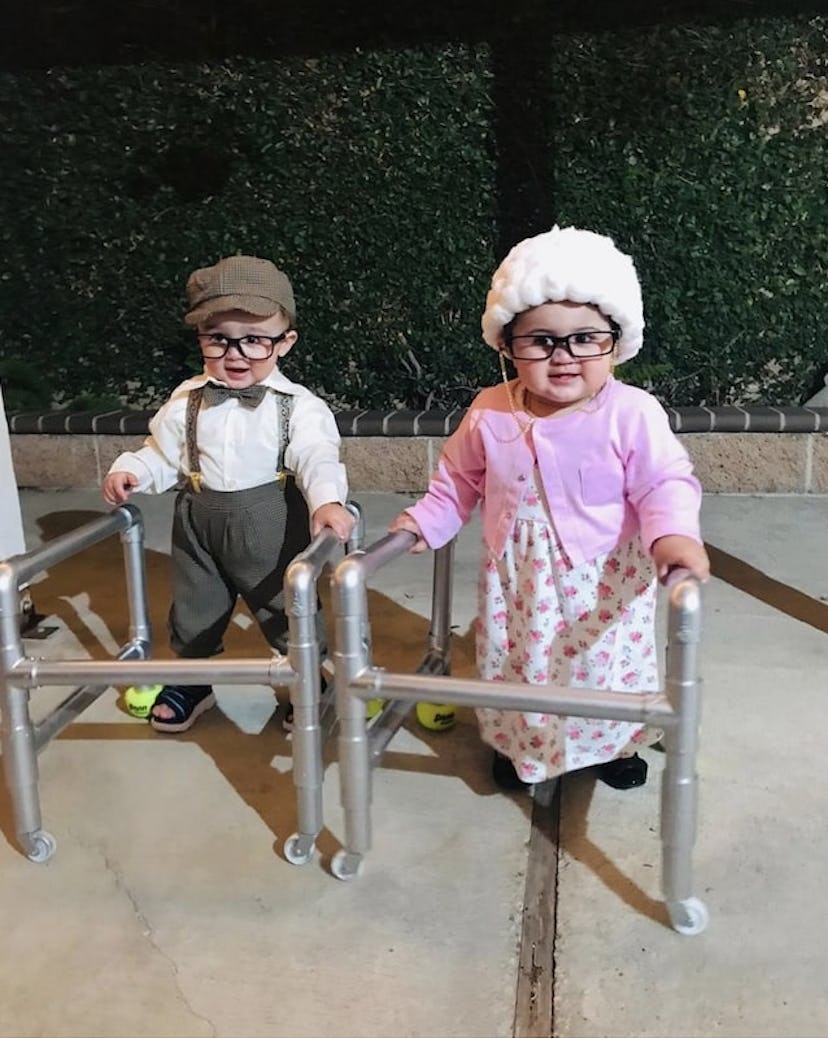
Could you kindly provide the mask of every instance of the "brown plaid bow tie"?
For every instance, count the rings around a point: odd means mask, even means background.
[[[232,388],[208,381],[203,388],[203,401],[207,406],[218,404],[231,397],[239,398],[244,407],[256,408],[263,400],[267,392],[267,387],[261,384],[257,384],[244,388]]]

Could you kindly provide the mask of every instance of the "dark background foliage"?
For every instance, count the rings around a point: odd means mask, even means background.
[[[298,296],[301,339],[284,368],[339,406],[389,408],[464,404],[476,387],[495,378],[494,354],[481,343],[478,323],[490,274],[511,243],[558,221],[607,232],[636,257],[644,287],[649,332],[641,360],[620,370],[672,403],[795,402],[809,395],[825,363],[825,140],[828,98],[826,19],[802,3],[557,4],[520,0],[506,10],[488,3],[362,5],[195,2],[35,2],[6,11],[5,71],[0,79],[0,237],[0,375],[9,409],[110,401],[153,407],[198,361],[180,322],[188,271],[234,251],[268,255],[290,272]]]
[[[662,397],[679,403],[796,402],[808,395],[815,372],[826,366],[826,275],[828,271],[828,194],[826,187],[828,116],[828,20],[758,21],[727,27],[655,27],[644,35],[606,34],[572,37],[561,43],[559,56],[566,65],[603,70],[599,77],[573,76],[558,93],[548,139],[555,154],[557,220],[607,231],[625,243],[640,268],[648,319],[646,346],[636,374],[653,379]],[[612,91],[612,73],[623,81]]]
[[[140,405],[159,399],[197,363],[192,333],[181,324],[187,272],[235,252],[269,256],[290,274],[297,298],[300,342],[285,363],[286,370],[338,404],[425,406],[430,390],[465,379],[485,353],[475,343],[483,275],[492,265],[493,210],[488,61],[484,53],[451,46],[422,52],[396,51],[271,61],[233,58],[202,65],[64,69],[6,80],[6,109],[18,113],[3,145],[10,164],[5,189],[15,203],[2,223],[3,313],[20,315],[4,329],[4,348],[31,356],[57,336],[44,377],[68,399],[94,385]]]

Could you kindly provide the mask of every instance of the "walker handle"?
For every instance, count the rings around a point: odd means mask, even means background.
[[[665,587],[670,588],[683,581],[689,579],[700,581],[696,574],[686,567],[676,565],[670,568],[662,583]]]

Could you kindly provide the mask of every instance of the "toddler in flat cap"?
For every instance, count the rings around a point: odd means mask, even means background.
[[[671,430],[664,409],[649,393],[615,380],[613,365],[632,358],[642,345],[644,323],[641,293],[634,263],[609,238],[584,229],[557,227],[515,245],[493,276],[482,320],[483,339],[499,353],[504,384],[482,390],[445,446],[425,496],[395,519],[390,530],[411,530],[419,539],[412,551],[441,547],[452,539],[480,503],[483,535],[476,642],[477,667],[483,679],[642,693],[659,689],[655,641],[656,586],[675,567],[685,567],[706,581],[710,568],[699,530],[701,490],[686,452]],[[601,779],[615,788],[641,786],[646,780],[647,764],[635,751],[658,736],[642,724],[485,708],[477,711],[482,738],[494,748],[493,777],[504,788],[519,789],[592,765]],[[507,358],[517,375],[509,379]]]
[[[161,493],[177,485],[171,548],[173,592],[169,618],[170,645],[179,657],[204,658],[222,652],[222,639],[240,595],[281,663],[286,650],[288,625],[283,600],[283,581],[287,566],[325,526],[346,542],[356,520],[347,508],[347,477],[339,456],[340,440],[333,413],[322,400],[278,371],[278,362],[297,341],[295,300],[289,278],[267,259],[234,255],[193,273],[188,278],[185,323],[195,329],[204,362],[203,372],[181,383],[150,421],[150,435],[141,449],[119,455],[103,481],[103,497],[110,506],[124,503],[132,492]],[[215,701],[211,685],[168,685],[158,694],[149,717],[154,728],[167,732],[185,732]],[[324,624],[320,610],[316,618],[320,649],[325,650]],[[290,728],[292,713],[289,707],[285,725]]]

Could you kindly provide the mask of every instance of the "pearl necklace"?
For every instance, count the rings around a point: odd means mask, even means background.
[[[522,412],[529,415],[528,422],[518,413],[518,409],[506,368],[502,352],[500,358],[500,364],[511,412],[518,427],[518,434],[510,440],[501,442],[511,443],[527,433],[539,418],[557,418],[576,412],[586,407],[596,396],[600,389],[591,394],[583,400],[545,416],[539,416],[531,411],[529,405],[529,399],[532,395],[528,389],[518,382],[522,396]]]
[[[511,412],[519,429],[519,435],[523,435],[529,431],[539,416],[531,412],[529,409],[526,397],[527,396],[525,388],[522,391],[523,401],[523,412],[529,416],[527,422],[519,413],[510,383],[506,381],[506,388]]]
[[[499,356],[502,375],[511,411],[516,423],[518,427],[518,432],[515,436],[508,440],[499,441],[505,443],[510,443],[514,442],[529,431],[538,417],[531,413],[528,422],[519,416],[507,371],[502,351]]]

